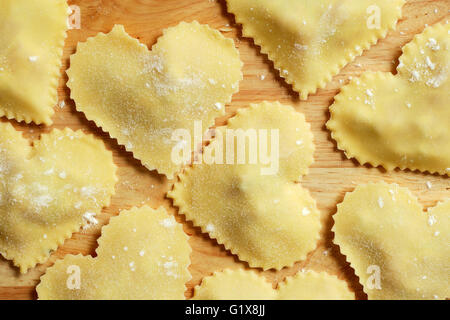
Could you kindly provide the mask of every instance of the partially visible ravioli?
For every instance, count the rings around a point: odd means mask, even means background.
[[[307,99],[308,95],[316,92],[318,88],[323,88],[345,65],[353,60],[381,38],[384,38],[389,30],[395,28],[397,21],[401,16],[401,9],[405,1],[400,0],[251,0],[227,0],[229,11],[234,14],[238,23],[242,24],[244,36],[254,38],[255,43],[260,46],[262,52],[268,54],[269,59],[273,61],[281,76],[299,92],[302,99]]]
[[[185,284],[191,277],[187,269],[190,263],[190,255],[191,249],[188,243],[188,236],[184,233],[181,225],[176,222],[173,216],[169,216],[163,207],[155,210],[145,206],[141,208],[134,208],[121,212],[119,216],[112,218],[109,225],[103,228],[102,235],[98,241],[97,258],[68,255],[47,270],[36,290],[41,300],[184,300]]]
[[[238,91],[240,81],[243,77],[241,72],[242,62],[232,40],[224,37],[216,30],[197,22],[187,23],[183,22],[178,25],[167,29],[150,51],[142,44],[128,35],[122,26],[116,25],[109,34],[100,34],[78,45],[77,53],[71,56],[71,66],[67,73],[69,77],[68,84],[77,108],[125,147],[150,170],[155,170],[171,179],[182,165],[172,160],[172,152],[178,142],[171,137],[179,130],[184,130],[193,135],[195,123],[200,122],[205,129],[213,125],[216,117],[225,115],[225,104],[229,103],[233,94]]]
[[[352,192],[347,194],[343,202],[339,204],[337,212],[334,218],[335,224],[333,228],[335,235],[335,242],[351,264],[359,278],[369,299],[392,299],[396,300],[437,299],[445,299],[450,297],[449,283],[450,253],[450,198],[425,212],[417,200],[408,189],[402,188],[395,184],[377,183],[359,186]]]
[[[396,168],[416,170],[444,175],[450,173],[450,46],[450,24],[437,24],[428,28],[404,47],[398,68],[398,74],[366,72],[359,78],[352,80],[335,98],[334,104],[330,107],[331,117],[326,125],[337,143],[339,149],[343,150],[348,158],[355,158],[362,164],[370,163],[374,166],[381,166],[391,171]]]
[[[242,270],[230,270],[228,269],[222,272],[217,272],[212,275],[203,279],[201,284],[195,288],[193,300],[354,300],[355,296],[349,289],[345,281],[340,280],[336,277],[325,273],[318,273],[313,271],[301,272],[294,276],[286,278],[284,282],[279,283],[278,288],[274,289],[262,276],[258,276],[255,272]]]
[[[355,300],[355,294],[351,292],[346,282],[337,278],[336,276],[327,274],[328,273],[322,272],[318,273],[313,271],[309,271],[305,272],[298,272],[295,276],[286,278],[284,282],[280,283],[278,287],[278,299],[281,300]]]
[[[217,128],[215,138],[203,151],[203,158],[209,155],[218,156],[213,163],[195,164],[179,176],[179,180],[167,195],[174,200],[174,205],[179,207],[181,213],[237,256],[252,267],[281,269],[305,258],[307,254],[316,247],[320,229],[320,214],[315,201],[306,190],[298,182],[313,162],[314,143],[310,127],[302,114],[295,111],[292,107],[274,103],[264,102],[239,111],[235,117],[229,120],[228,126]],[[261,150],[264,155],[269,150],[278,152],[274,160],[279,161],[278,165],[265,164],[261,157]],[[247,139],[240,139],[230,133],[239,133],[247,135]],[[246,161],[238,162],[240,152],[246,157]],[[252,164],[251,155],[259,155],[258,160]],[[232,147],[231,141],[235,142]]]
[[[1,0],[0,5],[0,116],[5,116],[9,119],[48,125],[52,124],[51,116],[55,113],[53,109],[57,102],[57,88],[60,75],[61,60],[62,56],[67,27],[67,15],[68,7],[65,0],[41,0],[37,1],[23,0]]]

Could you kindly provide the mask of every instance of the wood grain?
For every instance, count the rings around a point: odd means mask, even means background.
[[[405,171],[386,172],[382,169],[363,166],[354,161],[346,159],[336,148],[324,126],[329,117],[328,108],[342,85],[339,80],[347,81],[367,70],[394,72],[401,52],[401,47],[423,30],[425,26],[448,20],[450,7],[449,0],[409,0],[403,10],[404,16],[399,23],[398,28],[348,66],[324,89],[302,102],[292,88],[283,81],[266,56],[261,54],[251,39],[242,38],[239,26],[235,25],[233,16],[227,13],[225,1],[197,0],[71,0],[69,4],[79,5],[82,15],[82,30],[69,30],[65,50],[58,97],[66,102],[65,108],[55,107],[54,126],[48,127],[12,123],[31,139],[37,139],[40,134],[56,128],[70,127],[94,134],[103,140],[108,149],[112,150],[120,179],[116,187],[116,193],[109,208],[105,208],[99,218],[99,226],[84,233],[77,233],[55,252],[48,262],[31,270],[25,275],[21,275],[9,262],[0,257],[0,299],[36,299],[35,287],[48,266],[66,254],[94,254],[102,224],[107,224],[110,217],[118,214],[120,210],[145,204],[155,207],[163,205],[183,223],[193,249],[190,269],[193,278],[187,285],[186,297],[191,297],[194,286],[200,283],[202,278],[224,268],[248,268],[247,264],[240,261],[185,220],[164,196],[173,182],[158,174],[147,170],[115,141],[86,119],[83,114],[76,112],[65,83],[67,79],[64,72],[68,68],[69,56],[75,52],[77,43],[101,32],[108,32],[115,23],[123,24],[131,35],[151,47],[166,27],[173,26],[182,21],[196,20],[221,30],[225,36],[234,39],[244,62],[244,79],[239,92],[227,108],[228,116],[216,121],[220,125],[239,108],[261,100],[278,101],[294,105],[299,112],[303,112],[312,126],[316,143],[315,163],[302,183],[317,201],[322,214],[323,227],[322,237],[316,250],[309,254],[308,258],[292,267],[277,272],[273,271],[262,272],[274,285],[303,268],[328,272],[346,280],[359,299],[366,298],[356,276],[332,241],[332,216],[336,210],[336,204],[342,201],[345,193],[353,190],[357,184],[382,180],[410,188],[424,206],[428,207],[450,195],[450,185],[448,177]],[[427,180],[434,186],[429,190],[426,185]]]

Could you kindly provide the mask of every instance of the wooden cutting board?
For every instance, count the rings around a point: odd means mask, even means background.
[[[193,279],[187,284],[186,298],[192,297],[193,287],[199,284],[202,278],[224,268],[248,268],[247,264],[242,262],[185,220],[164,196],[173,183],[157,173],[148,171],[113,139],[99,129],[82,114],[75,111],[74,104],[69,98],[69,91],[65,85],[67,78],[64,72],[68,68],[69,56],[76,51],[77,44],[100,32],[107,32],[116,24],[123,24],[128,32],[151,48],[164,29],[184,21],[196,20],[219,30],[227,37],[234,39],[244,63],[244,79],[241,83],[240,92],[233,97],[233,101],[227,108],[228,116],[216,122],[221,124],[239,108],[264,100],[277,101],[295,106],[299,112],[303,112],[312,126],[316,144],[315,163],[302,183],[317,201],[322,217],[323,226],[322,237],[316,250],[310,253],[306,261],[298,262],[294,267],[281,270],[261,272],[273,285],[304,268],[319,271],[326,271],[346,280],[359,299],[366,298],[356,276],[337,247],[332,243],[333,235],[331,231],[336,205],[343,200],[345,193],[353,190],[356,185],[374,181],[394,182],[411,189],[425,207],[434,206],[438,201],[450,196],[450,183],[448,177],[405,171],[386,172],[382,169],[359,165],[356,161],[348,160],[337,148],[324,126],[329,117],[328,108],[342,85],[339,80],[348,81],[349,77],[358,76],[366,70],[395,72],[402,46],[423,30],[425,26],[447,21],[450,17],[450,0],[409,0],[403,10],[404,15],[399,23],[398,28],[348,66],[324,89],[313,95],[307,101],[300,102],[298,95],[279,76],[273,65],[252,41],[241,37],[240,27],[234,24],[234,17],[226,12],[225,0],[70,0],[69,5],[78,5],[81,10],[81,29],[68,31],[58,96],[67,103],[64,108],[55,107],[56,113],[53,117],[54,125],[50,127],[19,124],[12,121],[16,128],[24,131],[27,138],[37,139],[41,133],[57,128],[70,127],[94,134],[103,140],[108,149],[112,150],[120,179],[116,186],[116,193],[109,208],[105,208],[99,217],[100,225],[83,233],[77,233],[55,252],[47,263],[38,266],[22,276],[10,262],[0,257],[0,299],[36,299],[35,287],[39,282],[39,278],[52,263],[68,254],[94,254],[101,231],[101,226],[107,224],[110,217],[118,214],[120,210],[147,204],[153,207],[164,206],[183,224],[193,250],[190,270]],[[431,190],[427,186],[427,182],[431,182]]]

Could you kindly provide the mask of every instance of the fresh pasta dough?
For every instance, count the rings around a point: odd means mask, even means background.
[[[115,138],[150,170],[155,170],[171,179],[183,165],[172,161],[172,151],[177,143],[171,135],[179,129],[184,129],[193,134],[195,121],[200,121],[205,129],[213,125],[215,118],[225,114],[225,105],[231,101],[232,94],[238,91],[239,81],[243,78],[241,70],[242,62],[232,40],[224,37],[216,30],[196,22],[188,23],[183,22],[178,25],[167,29],[150,51],[145,46],[129,36],[125,31],[123,26],[118,25],[108,34],[100,34],[78,45],[77,53],[71,57],[71,66],[67,73],[69,77],[68,84],[77,109]]]
[[[401,16],[401,9],[405,1],[401,0],[274,0],[227,0],[228,11],[234,14],[238,23],[243,24],[243,36],[253,38],[255,42],[274,64],[288,84],[292,84],[295,91],[299,92],[301,99],[306,100],[309,94],[316,92],[318,88],[324,88],[329,81],[347,64],[353,60],[381,38],[384,38],[389,30],[395,28],[397,21]]]
[[[23,0],[1,0],[0,5],[0,115],[14,120],[48,125],[52,124],[51,117],[54,113],[53,107],[58,103],[57,89],[60,76],[60,70],[67,27],[67,15],[68,7],[65,0],[41,0],[37,1]]]
[[[53,251],[75,232],[88,223],[105,207],[109,205],[117,178],[111,152],[107,151],[101,141],[80,131],[75,132],[69,129],[54,130],[47,134],[43,134],[40,140],[34,141],[34,146],[8,123],[0,123],[0,252],[4,258],[11,260],[24,273],[37,264],[45,262]]]
[[[156,210],[144,205],[144,207],[122,211],[119,216],[112,218],[109,225],[103,227],[102,235],[98,241],[99,245],[96,258],[68,255],[47,270],[37,288],[39,299],[46,300],[175,300],[184,300],[185,284],[191,277],[187,269],[190,263],[190,255],[191,251],[188,241],[188,237],[183,231],[181,225],[176,222],[173,216],[169,216],[163,206]]]
[[[297,183],[308,170],[313,161],[314,146],[312,133],[302,114],[295,111],[292,107],[274,103],[263,102],[238,111],[237,115],[228,121],[228,125],[216,130],[216,137],[203,151],[203,155],[220,153],[221,146],[228,144],[226,136],[230,131],[259,134],[259,141],[250,139],[246,145],[239,144],[239,138],[234,145],[226,148],[226,154],[222,153],[218,160],[210,164],[204,162],[188,168],[179,176],[179,180],[168,194],[181,213],[233,253],[252,267],[281,269],[305,258],[307,254],[316,247],[320,229],[320,214],[315,202],[307,190]],[[265,150],[278,150],[277,161],[279,158],[278,171],[264,174],[263,170],[268,168],[260,160],[253,164],[248,156],[255,153],[249,149],[259,144],[259,153],[266,146]],[[247,161],[240,163],[235,159],[241,150],[246,156]],[[230,150],[234,151],[234,163],[227,162]],[[278,139],[272,140],[274,133],[278,132]],[[267,132],[265,136],[260,132]]]
[[[408,300],[423,299],[445,299],[450,296],[448,271],[450,250],[448,245],[450,230],[450,198],[424,212],[422,207],[410,191],[395,184],[377,183],[370,184],[358,186],[353,192],[347,194],[343,202],[339,204],[337,212],[334,218],[335,224],[333,228],[335,235],[335,242],[351,264],[370,299]]]
[[[201,284],[195,288],[193,299],[196,300],[354,300],[355,296],[349,289],[345,281],[340,280],[336,277],[323,272],[319,273],[312,271],[300,272],[280,283],[277,289],[273,289],[271,284],[266,281],[264,277],[257,275],[254,271],[236,270],[230,270],[228,269],[222,272],[216,272],[212,276],[204,278]]]

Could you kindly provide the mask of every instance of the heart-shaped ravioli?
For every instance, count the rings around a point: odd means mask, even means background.
[[[111,153],[106,150],[102,142],[79,131],[74,132],[68,128],[62,131],[54,130],[48,134],[44,134],[39,141],[35,141],[33,146],[16,131],[9,123],[0,123],[0,253],[19,267],[22,273],[39,263],[44,262],[54,250],[82,226],[92,221],[102,208],[109,205],[110,198],[114,193],[114,186],[117,179]]]
[[[315,248],[320,228],[320,215],[315,202],[306,190],[297,182],[307,171],[309,166],[313,161],[314,146],[312,133],[302,114],[298,113],[291,107],[275,103],[264,103],[239,110],[237,115],[229,121],[228,126],[217,129],[215,139],[203,150],[202,163],[195,164],[179,176],[179,180],[168,194],[186,217],[233,253],[253,267],[281,269],[305,258],[308,252]]]
[[[117,26],[107,35],[101,34],[78,46],[77,53],[71,57],[71,66],[67,73],[69,77],[68,85],[78,110],[84,112],[87,118],[92,120],[106,131],[151,170],[155,169],[171,178],[182,167],[171,159],[172,150],[177,144],[172,138],[173,131],[184,129],[193,134],[195,121],[201,121],[204,129],[214,124],[214,119],[225,114],[225,104],[231,101],[232,94],[238,91],[239,82],[242,78],[240,58],[232,40],[224,38],[219,32],[197,22],[183,23],[165,30],[163,35],[153,47],[151,52],[142,44],[128,35],[122,26]]]
[[[450,82],[449,78],[450,66],[450,25],[438,24],[428,28],[403,48],[397,75],[389,73],[366,73],[359,79],[355,79],[348,85],[344,87],[331,107],[331,118],[326,126],[332,131],[332,136],[337,142],[339,149],[344,150],[348,158],[355,158],[362,164],[369,163],[375,166],[382,166],[390,171],[396,168],[426,171],[443,175],[450,172],[450,110],[448,103],[450,96]]]
[[[154,210],[149,207],[143,207],[121,212],[119,216],[112,218],[109,225],[103,228],[95,258],[69,255],[48,269],[37,288],[39,299],[52,300],[70,300],[74,299],[87,300],[163,300],[184,299],[185,283],[191,278],[187,269],[190,263],[190,249],[187,236],[183,231],[181,225],[176,222],[173,216],[169,216],[164,208]]]
[[[402,188],[397,185],[389,185],[385,183],[363,185],[357,187],[354,192],[347,194],[343,202],[339,204],[333,229],[335,236],[335,242],[355,270],[370,299],[444,299],[450,297],[449,286],[449,270],[450,199],[425,212],[422,207],[408,189]]]
[[[198,300],[301,300],[354,300],[355,296],[349,289],[345,281],[340,280],[336,277],[323,273],[318,273],[311,271],[305,272],[301,272],[292,277],[288,277],[285,281],[279,284],[277,289],[273,289],[271,284],[266,281],[264,277],[258,276],[255,272],[240,270],[226,270],[223,272],[217,272],[213,276],[203,279],[201,285],[196,287],[193,299]]]
[[[32,122],[49,125],[52,123],[51,118],[54,112],[53,108],[57,102],[57,88],[60,75],[61,60],[67,27],[67,13],[68,7],[65,0],[41,0],[37,1],[21,0],[1,0],[0,5],[0,116],[5,116],[10,119],[14,118],[19,121]]]
[[[229,11],[234,14],[238,23],[242,24],[244,36],[254,38],[255,43],[260,46],[262,52],[268,54],[269,59],[273,61],[281,76],[299,92],[302,99],[307,99],[308,95],[316,92],[318,88],[323,88],[345,65],[353,60],[381,38],[384,38],[389,30],[394,28],[401,15],[401,8],[405,1],[401,0],[274,0],[227,0]]]

